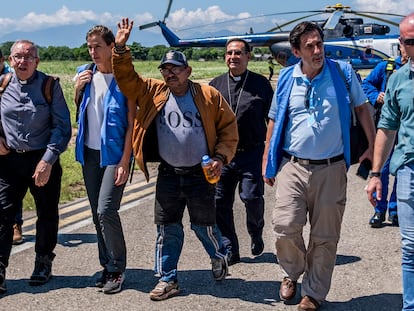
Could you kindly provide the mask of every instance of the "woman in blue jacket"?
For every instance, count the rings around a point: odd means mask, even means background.
[[[120,218],[118,213],[125,185],[128,178],[132,156],[132,129],[136,108],[135,103],[130,101],[121,93],[113,76],[111,54],[115,39],[111,30],[104,26],[96,26],[87,32],[86,39],[89,53],[95,65],[84,65],[78,68],[75,86],[75,97],[79,107],[78,130],[76,141],[76,160],[81,163],[86,188],[97,233],[99,260],[103,270],[101,275],[96,281],[96,286],[102,288],[103,293],[110,294],[121,291],[126,265],[126,247]]]

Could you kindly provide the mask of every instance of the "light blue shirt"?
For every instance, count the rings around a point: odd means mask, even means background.
[[[332,81],[327,80],[334,87],[338,110],[337,115],[339,117],[338,128],[334,131],[341,134],[341,139],[344,156],[347,168],[351,165],[350,142],[351,107],[356,107],[365,103],[366,99],[357,77],[349,64],[340,61],[336,62],[329,59],[325,59],[324,67],[328,68]],[[289,111],[290,107],[291,93],[296,80],[293,75],[294,65],[281,70],[277,88],[273,98],[271,107],[269,113],[269,118],[274,120],[274,126],[269,145],[268,159],[265,172],[265,177],[270,178],[276,176],[283,157],[283,149],[286,145],[284,141],[287,136],[286,132],[290,130],[288,123],[293,124]],[[312,149],[323,149],[323,153],[330,147],[325,144],[321,144],[319,141],[313,140],[318,143],[314,145],[306,152],[313,152]],[[314,93],[316,100],[318,99],[318,95]],[[304,97],[301,104],[305,104]],[[306,159],[311,159],[307,154]],[[344,77],[340,76],[342,71]],[[324,101],[322,107],[326,106]],[[299,62],[296,66],[300,66]],[[326,91],[328,94],[328,87]],[[326,102],[330,104],[328,100]]]
[[[283,149],[289,153],[300,158],[315,159],[326,159],[343,153],[343,148],[342,137],[339,118],[338,103],[336,98],[336,94],[329,71],[325,66],[320,74],[318,74],[310,83],[302,72],[300,66],[296,66],[293,71],[294,82],[290,97],[288,112],[289,117],[285,136]],[[309,93],[309,108],[305,107],[306,96],[308,85],[312,89]]]
[[[337,96],[332,80],[331,74],[325,64],[323,70],[309,82],[301,69],[301,63],[295,65],[292,74],[294,81],[289,99],[287,129],[286,127],[283,149],[289,153],[298,157],[303,158],[316,160],[330,158],[338,155],[344,152],[338,105]],[[351,102],[356,106],[362,105],[367,100],[359,83],[353,83],[358,80],[353,71],[350,87]],[[309,94],[310,100],[310,109],[305,108],[306,93],[309,85],[313,91]],[[270,118],[275,111],[271,109],[272,113],[268,113]]]

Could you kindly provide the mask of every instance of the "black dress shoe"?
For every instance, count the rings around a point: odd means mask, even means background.
[[[385,220],[385,214],[383,213],[377,212],[376,211],[370,220],[369,223],[373,228],[378,228],[382,227],[382,224]]]
[[[391,214],[393,215],[389,215],[388,219],[391,223],[392,226],[397,226],[397,227],[399,226],[398,215],[396,214]]]
[[[264,249],[264,244],[263,240],[261,236],[257,236],[259,237],[252,237],[251,246],[251,251],[253,256],[257,256],[261,255]]]
[[[235,264],[240,263],[241,259],[240,261],[240,254],[238,253],[234,253],[230,252],[230,254],[228,258],[228,266],[234,265]]]

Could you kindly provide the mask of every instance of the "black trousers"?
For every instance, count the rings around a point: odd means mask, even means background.
[[[32,176],[38,163],[46,150],[42,149],[23,153],[17,153],[13,151],[6,155],[0,157],[0,261],[7,267],[11,251],[13,235],[13,226],[17,210],[27,191],[29,189],[34,199],[37,213],[36,232],[35,253],[42,255],[47,255],[52,253],[57,243],[57,237],[59,217],[58,212],[58,205],[60,196],[62,169],[58,160],[54,163],[48,183],[42,187],[35,186]]]
[[[253,238],[262,236],[264,224],[264,184],[261,169],[264,146],[260,145],[253,149],[239,151],[230,163],[223,167],[222,173],[219,181],[216,186],[216,191],[215,200],[216,206],[217,224],[223,236],[230,240],[231,244],[231,251],[234,253],[239,253],[239,245],[234,222],[233,206],[235,198],[235,193],[237,188],[241,200],[244,204],[246,209],[246,224],[249,235]]]

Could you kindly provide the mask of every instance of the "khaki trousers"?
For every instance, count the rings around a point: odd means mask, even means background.
[[[343,160],[331,164],[315,165],[302,165],[284,158],[277,176],[276,195],[276,202],[272,218],[273,228],[276,238],[276,254],[283,274],[295,281],[303,274],[301,293],[302,297],[308,295],[321,302],[326,298],[330,288],[332,274],[336,259],[337,244],[339,240],[342,220],[346,201],[346,187],[347,181],[346,166]],[[303,236],[303,228],[307,221],[308,215],[310,226],[310,234],[307,248]]]

